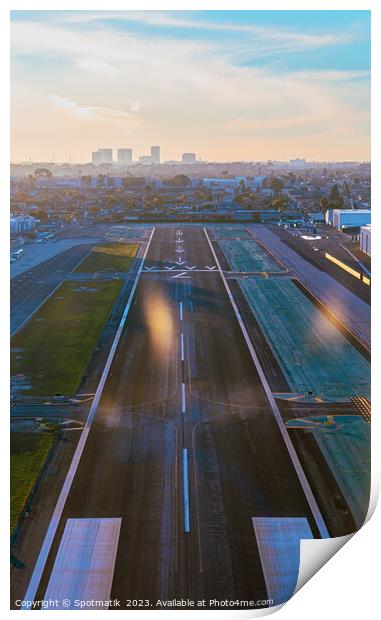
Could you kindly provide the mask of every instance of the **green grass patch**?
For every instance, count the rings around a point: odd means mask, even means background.
[[[76,269],[75,272],[80,273],[87,273],[103,271],[117,271],[124,272],[129,271],[134,258],[139,247],[137,243],[126,244],[126,243],[109,242],[95,246],[90,253]]]
[[[215,238],[225,238],[223,237],[229,238],[250,239],[251,237],[250,235],[244,228],[236,227],[220,226],[222,227],[215,227],[211,230]]]
[[[22,393],[36,395],[53,395],[57,393],[68,395],[74,393],[110,313],[113,305],[122,285],[121,281],[64,282],[53,295],[31,319],[24,328],[11,339],[11,375],[23,374],[30,387]]]
[[[10,489],[11,493],[11,534],[16,526],[16,525],[39,474],[54,441],[55,437],[55,432],[12,432],[11,435]]]

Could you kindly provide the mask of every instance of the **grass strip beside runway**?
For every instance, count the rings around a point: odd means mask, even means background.
[[[240,227],[233,227],[224,226],[220,227],[213,227],[211,230],[213,238],[222,238],[226,237],[230,238],[249,239],[250,235],[244,228]]]
[[[225,255],[233,271],[240,272],[282,272],[285,270],[277,264],[271,258],[259,244],[252,240],[231,240],[223,239],[218,242]]]
[[[55,293],[31,319],[24,328],[11,339],[11,376],[17,375],[17,383],[30,386],[21,393],[28,395],[53,395],[57,393],[69,395],[75,392],[105,324],[122,285],[120,280],[114,281],[96,281],[76,283],[64,282]]]
[[[55,432],[11,432],[10,453],[10,480],[11,502],[11,533],[12,533],[25,506],[29,496],[34,486],[41,469],[44,464],[55,439]]]
[[[90,253],[80,265],[75,270],[76,273],[87,273],[103,271],[111,271],[128,272],[139,247],[137,243],[126,243],[110,242],[100,244],[94,247]]]
[[[332,324],[323,314],[295,285],[289,278],[268,278],[252,277],[243,280],[239,283],[257,320],[275,355],[292,391],[304,395],[309,392],[326,400],[345,400],[357,395],[370,396],[370,364],[356,349]]]

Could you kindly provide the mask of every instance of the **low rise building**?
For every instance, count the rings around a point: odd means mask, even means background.
[[[360,250],[367,254],[369,257],[371,254],[371,224],[364,226],[361,227],[360,232]]]
[[[348,209],[333,209],[333,218],[332,225],[339,230],[344,230],[347,228],[355,228],[363,226],[370,224],[371,220],[371,210],[365,209]]]

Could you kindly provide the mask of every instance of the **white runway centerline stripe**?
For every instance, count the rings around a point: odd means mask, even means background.
[[[45,595],[44,600],[58,600],[60,605],[54,609],[74,609],[76,600],[85,601],[96,600],[105,601],[110,598],[113,577],[122,518],[90,518],[68,519],[60,544]],[[63,600],[69,601],[70,604],[62,605]]]
[[[181,361],[184,361],[184,337],[183,333],[181,333],[180,338],[181,357]]]
[[[183,318],[183,304],[181,301],[179,305],[180,311],[180,319],[182,322]]]
[[[330,537],[328,530],[313,493],[286,428],[279,410],[261,365],[235,301],[212,244],[209,238],[206,228],[203,228],[204,232],[216,264],[239,324],[256,369],[260,378],[273,414],[281,433],[298,478],[311,511],[313,515],[321,537],[326,538]]]
[[[184,511],[184,532],[190,532],[190,526],[189,505],[189,501],[188,478],[188,455],[187,450],[185,447],[183,450],[183,485],[184,489],[183,493]]]
[[[64,507],[72,485],[87,439],[110,369],[132,302],[142,271],[144,263],[156,228],[153,228],[146,247],[126,305],[117,331],[114,338],[102,375],[98,385],[92,405],[89,411],[83,431],[80,438],[69,469],[59,496],[38,557],[34,569],[28,588],[24,597],[25,600],[34,601],[45,567],[48,556],[60,521]]]
[[[181,386],[181,391],[182,409],[182,413],[185,413],[186,411],[186,404],[185,387],[185,383],[182,383]]]

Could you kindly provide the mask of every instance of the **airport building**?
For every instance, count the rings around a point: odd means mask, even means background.
[[[151,154],[152,163],[157,164],[161,163],[160,162],[160,146],[151,146],[150,152]]]
[[[367,255],[371,256],[371,224],[364,226],[361,227],[360,232],[360,250],[367,254]]]
[[[36,218],[29,216],[15,216],[10,218],[10,231],[11,235],[13,235],[33,230],[36,226]]]
[[[131,164],[132,162],[132,149],[130,148],[121,148],[117,149],[117,160],[118,164]]]
[[[358,227],[365,226],[371,223],[371,210],[365,209],[357,209],[359,210],[351,209],[348,210],[344,209],[334,209],[332,215],[332,225],[337,229],[341,231],[347,228],[354,228]]]
[[[325,221],[327,225],[332,225],[333,223],[333,211],[334,210],[330,209],[325,212]]]

